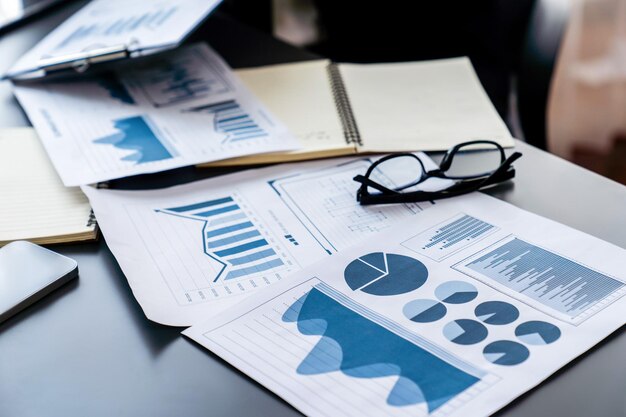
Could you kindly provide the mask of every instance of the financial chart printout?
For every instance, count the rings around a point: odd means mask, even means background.
[[[194,44],[163,55],[152,57],[150,61],[125,72],[103,74],[93,78],[76,78],[66,81],[15,85],[15,93],[36,129],[65,185],[82,185],[126,176],[159,171],[198,163],[250,154],[292,149],[297,146],[296,141],[282,124],[270,114],[256,98],[249,93],[222,59],[205,44]]]
[[[294,274],[270,288],[183,332],[289,402],[304,414],[314,416],[480,416],[492,414],[533,387],[623,325],[626,312],[624,250],[567,227],[524,211],[485,195],[477,193],[440,202],[411,221],[397,225]]]
[[[146,53],[176,45],[220,4],[220,0],[150,0],[92,0],[48,35],[17,62],[10,70],[11,75],[38,68],[41,60],[89,51],[99,48],[124,46],[131,52],[136,51]]]
[[[359,184],[351,180],[354,176],[365,171],[372,162],[367,159],[345,159],[286,165],[250,171],[161,190],[147,191],[114,191],[83,187],[93,207],[108,244],[123,270],[135,295],[148,318],[161,323],[173,325],[189,325],[237,302],[244,296],[281,280],[292,272],[374,235],[401,221],[410,219],[432,204],[368,207],[359,205],[355,197]],[[427,167],[435,165],[425,155],[421,155]],[[379,172],[379,181],[386,179],[385,172]]]

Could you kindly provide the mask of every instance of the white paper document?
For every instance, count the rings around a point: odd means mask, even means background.
[[[134,70],[118,74],[109,74],[90,79],[15,85],[15,93],[42,140],[47,151],[66,186],[88,184],[136,174],[155,172],[189,165],[256,153],[270,152],[297,148],[297,142],[284,125],[269,113],[265,108],[242,84],[223,60],[205,44],[196,44],[169,53]]]
[[[9,77],[38,69],[43,60],[119,46],[126,47],[130,53],[149,53],[176,46],[221,3],[221,0],[92,0],[48,35],[18,61],[8,72]]]
[[[477,193],[442,202],[395,227],[297,273],[200,325],[187,329],[184,333],[270,389],[308,416],[488,416],[536,385],[623,325],[626,317],[625,250],[585,234],[484,195]]]
[[[209,315],[240,302],[243,296],[275,283],[290,273],[352,245],[394,224],[409,219],[432,204],[428,203],[362,207],[355,198],[359,184],[352,179],[355,175],[364,173],[371,163],[368,159],[345,159],[286,165],[249,171],[160,190],[142,191],[125,191],[105,190],[84,187],[106,241],[127,278],[135,296],[149,319],[167,325],[188,326],[203,320]],[[431,170],[435,164],[422,154],[426,167]],[[390,186],[388,179],[379,174],[377,180]]]

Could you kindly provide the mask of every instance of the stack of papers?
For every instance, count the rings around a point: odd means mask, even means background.
[[[129,191],[83,188],[90,200],[109,247],[121,266],[138,301],[149,319],[164,324],[186,327],[239,302],[242,298],[285,278],[291,273],[366,239],[399,222],[406,221],[432,205],[428,203],[361,207],[354,197],[359,185],[351,179],[365,171],[372,161],[365,159],[344,159],[284,165],[243,172],[165,189],[145,191]],[[433,169],[436,165],[423,153],[421,157],[427,169]],[[390,184],[384,175],[394,173],[385,171],[376,176],[380,182]]]
[[[95,78],[74,78],[70,80],[15,84],[15,94],[38,132],[64,184],[70,186],[99,182],[132,175],[155,172],[205,162],[243,155],[298,148],[297,142],[288,131],[241,83],[222,59],[205,44],[195,44],[162,55],[130,71],[101,75]]]
[[[306,415],[329,416],[429,415],[462,416],[489,416],[621,327],[626,316],[626,276],[623,265],[625,250],[479,193],[444,201],[363,244],[356,245],[298,273],[221,314],[183,332],[282,397]]]

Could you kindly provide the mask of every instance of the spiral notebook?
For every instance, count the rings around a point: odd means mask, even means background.
[[[15,240],[28,240],[34,243],[47,244],[94,240],[97,236],[97,225],[87,198],[78,187],[65,188],[46,154],[33,128],[0,129],[0,247]]]
[[[277,117],[283,121],[300,142],[302,149],[297,151],[263,154],[225,160],[206,165],[238,165],[283,162],[353,154],[407,151],[431,151],[446,150],[457,143],[474,139],[491,139],[506,147],[512,147],[514,142],[506,126],[487,96],[468,58],[463,57],[441,60],[384,64],[339,64],[321,60],[237,70],[237,74],[249,88]]]

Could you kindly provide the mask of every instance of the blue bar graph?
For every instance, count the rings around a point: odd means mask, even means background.
[[[218,247],[245,240],[250,239],[248,238],[260,236],[260,232],[256,230],[251,230],[246,232],[235,235],[219,240],[211,241],[209,245],[210,248]]]
[[[250,115],[246,113],[236,101],[232,100],[228,100],[222,102],[190,108],[188,111],[215,114],[214,127],[216,132],[222,133],[227,135],[222,143],[234,142],[238,142],[267,136],[267,134],[253,119]]]
[[[195,215],[202,217],[209,217],[228,212],[232,211],[239,210],[239,206],[235,205],[233,205],[222,207],[204,212],[198,213]]]
[[[476,241],[483,238],[497,230],[495,226],[476,218],[466,214],[460,214],[442,224],[431,228],[403,243],[404,246],[430,258],[438,261],[470,245]]]
[[[62,41],[58,44],[57,49],[64,48],[78,42],[84,41],[92,37],[111,37],[131,34],[136,31],[142,29],[154,30],[158,28],[168,21],[178,10],[177,5],[168,7],[112,20],[104,20],[100,22],[81,25]]]
[[[223,267],[215,276],[214,281],[221,279],[225,281],[240,278],[251,277],[284,266],[284,262],[268,241],[263,234],[233,197],[227,196],[176,207],[157,210],[158,212],[203,222],[202,237],[201,243],[205,254],[221,263]]]
[[[573,319],[626,285],[620,281],[556,254],[535,246],[516,237],[500,246],[481,255],[465,264],[465,267],[505,286]]]
[[[138,164],[159,161],[172,158],[178,155],[174,148],[169,145],[165,139],[156,133],[156,129],[151,122],[146,116],[135,116],[131,117],[114,120],[113,125],[117,132],[108,136],[96,139],[92,142],[99,144],[113,145],[115,148],[135,151],[121,158],[122,161],[132,161]]]

